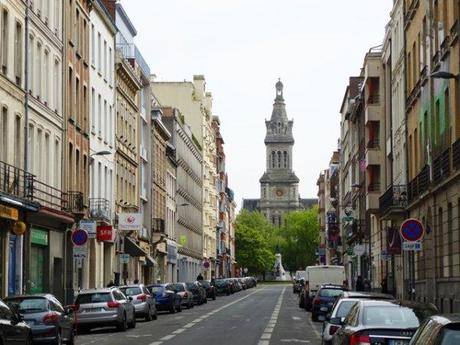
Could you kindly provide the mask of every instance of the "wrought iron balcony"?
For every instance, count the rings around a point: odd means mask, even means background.
[[[427,164],[412,181],[411,180],[408,186],[408,201],[410,202],[414,201],[417,197],[421,195],[428,190],[428,189],[430,182],[430,176],[429,167]]]
[[[65,209],[69,212],[78,215],[83,215],[85,212],[85,208],[84,197],[82,192],[74,191],[69,191],[66,195],[67,202],[66,205]]]
[[[6,193],[12,195],[19,197],[27,197],[28,192],[27,192],[29,180],[34,175],[27,173],[23,170],[16,167],[8,164],[4,162],[0,161],[0,192]]]
[[[452,152],[453,168],[457,170],[460,169],[460,140],[459,138],[452,146]]]
[[[131,43],[117,43],[116,47],[122,54],[126,59],[134,59],[142,71],[142,72],[146,77],[150,76],[151,72],[150,73],[150,68],[140,52],[136,45]]]
[[[441,182],[450,175],[450,148],[447,148],[447,149],[436,157],[433,161],[433,184],[437,184]]]
[[[93,219],[105,221],[110,221],[112,217],[111,213],[111,209],[109,200],[102,198],[90,198],[89,203],[90,217]]]
[[[408,193],[406,185],[391,185],[388,189],[379,199],[379,207],[382,214],[383,214],[391,210],[400,211],[405,210],[408,204]]]

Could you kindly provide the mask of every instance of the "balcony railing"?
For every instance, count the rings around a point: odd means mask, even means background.
[[[370,149],[379,149],[380,147],[380,142],[378,138],[376,139],[370,139],[367,144],[367,148]]]
[[[39,203],[43,206],[58,210],[67,210],[70,202],[69,195],[56,188],[55,188],[40,181],[33,175],[27,173],[26,178],[26,198]]]
[[[94,219],[101,220],[110,221],[112,217],[111,216],[111,209],[109,200],[102,198],[90,198],[89,201],[90,217]]]
[[[447,148],[444,152],[437,156],[433,161],[433,184],[437,184],[441,182],[446,178],[447,178],[450,173],[450,148]]]
[[[26,197],[28,185],[27,184],[30,180],[29,176],[34,176],[14,166],[8,164],[4,162],[0,161],[0,192],[6,193],[12,195],[19,197]]]
[[[411,180],[408,186],[408,201],[411,202],[428,190],[428,189],[430,182],[430,174],[429,167],[427,164],[412,181]]]
[[[399,210],[403,210],[407,207],[408,203],[408,194],[406,185],[391,185],[387,191],[380,197],[379,202],[379,207],[381,212],[384,213],[392,209]]]
[[[123,56],[127,59],[134,59],[142,71],[145,77],[149,77],[151,73],[148,65],[142,55],[138,49],[135,45],[136,44],[124,43],[117,43],[116,47],[120,51],[121,51]]]
[[[368,186],[368,192],[380,192],[381,188],[381,186],[379,182],[371,182]]]
[[[452,152],[453,168],[456,170],[460,169],[460,139],[453,144],[452,148]]]
[[[69,191],[66,195],[67,202],[66,205],[65,210],[71,213],[76,214],[80,214],[80,215],[85,213],[85,208],[84,197],[82,192],[74,191]]]

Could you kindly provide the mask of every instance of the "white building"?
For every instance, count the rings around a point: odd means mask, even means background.
[[[116,102],[115,89],[115,65],[114,60],[116,27],[110,15],[101,1],[97,0],[93,4],[93,8],[90,14],[91,27],[90,32],[90,125],[90,200],[89,205],[91,218],[96,221],[98,226],[112,226],[115,202],[115,166],[114,162],[115,144],[115,106]],[[86,267],[84,287],[91,288],[104,286],[112,279],[113,265],[115,252],[113,240],[102,240],[101,235],[89,242],[89,257],[86,261]]]

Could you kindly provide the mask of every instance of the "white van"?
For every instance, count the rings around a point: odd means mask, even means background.
[[[311,309],[311,303],[321,285],[327,284],[340,285],[346,287],[348,286],[346,278],[344,266],[328,265],[321,265],[317,266],[307,266],[305,272],[305,287],[306,293],[308,290],[308,297],[305,293],[304,299],[307,310]]]

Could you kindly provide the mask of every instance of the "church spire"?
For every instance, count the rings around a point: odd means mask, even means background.
[[[280,102],[278,101],[284,102],[283,93],[283,87],[284,89],[283,83],[282,83],[280,78],[278,78],[278,81],[275,86],[276,88],[276,95],[275,102]]]

